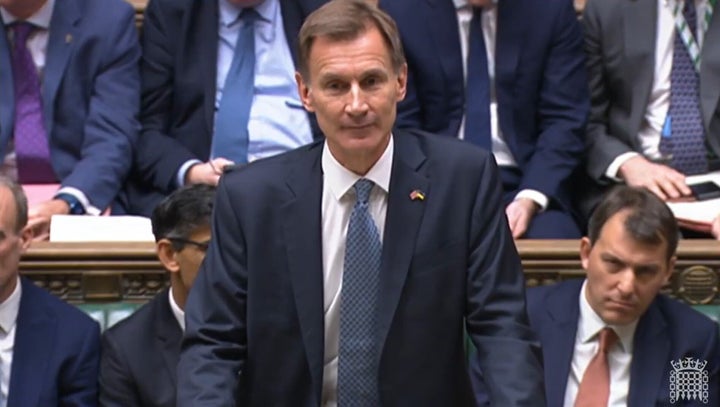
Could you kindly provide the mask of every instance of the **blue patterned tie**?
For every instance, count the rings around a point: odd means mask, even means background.
[[[359,179],[354,186],[357,197],[350,219],[347,232],[341,295],[339,339],[338,374],[338,402],[340,407],[363,406],[371,407],[379,406],[378,373],[376,349],[377,315],[377,303],[382,246],[378,230],[370,214],[368,201],[373,182],[366,179]]]
[[[671,166],[686,175],[691,175],[707,172],[708,168],[704,130],[699,101],[699,76],[694,66],[690,55],[679,34],[676,29],[674,41],[673,60],[671,72],[671,89],[670,106],[668,114],[671,121],[671,136],[661,138],[660,151],[664,154],[672,153]],[[683,14],[693,35],[696,35],[697,21],[696,10],[693,0],[686,0],[683,10]]]
[[[473,15],[470,25],[467,67],[466,92],[466,107],[465,118],[464,139],[487,150],[491,150],[490,97],[490,84],[488,62],[482,27],[482,8],[476,7],[473,11]]]
[[[36,27],[26,22],[19,22],[12,25],[14,35],[12,61],[15,102],[14,137],[18,176],[18,181],[23,184],[35,184],[56,183],[57,179],[50,163],[49,145],[43,120],[40,78],[27,45],[28,38]]]
[[[246,163],[247,159],[249,138],[248,125],[254,90],[255,44],[254,25],[259,16],[254,9],[244,9],[241,13],[239,18],[242,24],[239,32],[232,62],[226,78],[215,122],[215,130],[212,142],[211,154],[212,158],[223,157],[237,163]]]

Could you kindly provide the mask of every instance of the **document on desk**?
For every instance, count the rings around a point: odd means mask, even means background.
[[[147,241],[154,242],[150,218],[135,216],[90,216],[68,215],[54,215],[51,219],[49,241],[54,242],[126,242]]]
[[[720,213],[720,198],[699,201],[677,202],[668,202],[668,205],[674,214],[681,227],[709,233],[711,229],[711,225],[713,221]],[[705,174],[690,176],[686,178],[687,185],[694,185],[706,182],[711,182],[720,185],[720,171],[716,171]]]

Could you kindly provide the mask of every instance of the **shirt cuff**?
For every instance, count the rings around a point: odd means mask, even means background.
[[[605,176],[610,179],[617,182],[623,182],[618,176],[619,168],[626,162],[630,159],[634,157],[641,155],[636,152],[627,152],[620,155],[613,160],[605,172]]]
[[[547,207],[549,203],[547,196],[540,192],[532,189],[523,189],[515,196],[514,201],[522,198],[526,198],[531,200],[539,205],[539,212],[543,212]]]
[[[78,189],[73,187],[63,187],[58,190],[57,194],[65,193],[71,195],[77,199],[83,207],[86,214],[96,216],[101,214],[101,210],[91,205],[89,201],[84,193]]]
[[[181,187],[185,185],[185,177],[187,172],[193,165],[202,163],[202,161],[196,159],[192,159],[185,162],[180,168],[177,173],[176,183],[177,187]]]

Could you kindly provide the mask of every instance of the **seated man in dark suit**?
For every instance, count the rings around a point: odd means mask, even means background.
[[[303,109],[294,81],[297,57],[294,43],[304,17],[325,0],[150,0],[146,10],[142,35],[143,57],[141,66],[142,84],[142,133],[136,149],[136,160],[131,181],[127,188],[132,213],[148,215],[161,199],[179,186],[197,183],[215,185],[225,166],[250,162],[304,145],[321,136],[310,115]]]
[[[30,244],[32,232],[27,226],[28,203],[22,189],[15,181],[0,175],[0,405],[10,407],[95,406],[97,402],[97,380],[100,351],[100,330],[98,324],[75,307],[65,303],[25,278],[19,276],[19,259]]]
[[[152,221],[159,259],[170,274],[171,287],[162,292],[132,315],[104,333],[100,375],[100,403],[104,406],[133,406],[174,407],[176,403],[176,367],[179,357],[181,339],[185,324],[184,317],[185,302],[204,256],[210,239],[210,218],[213,206],[214,187],[202,183],[178,189],[162,201],[153,212]]]
[[[659,405],[720,405],[720,347],[718,325],[705,316],[686,305],[658,293],[672,276],[676,259],[675,255],[678,239],[678,226],[670,210],[656,195],[645,189],[622,186],[611,191],[596,209],[589,223],[589,236],[582,239],[580,251],[582,264],[587,273],[586,280],[574,280],[528,290],[528,308],[531,324],[540,337],[546,362],[545,379],[548,406],[622,406],[639,407]],[[476,360],[473,365],[474,384],[483,384]]]
[[[399,105],[397,127],[417,128],[449,137],[457,137],[491,151],[500,168],[505,209],[514,238],[581,238],[571,194],[571,183],[584,155],[584,131],[590,104],[581,31],[571,0],[381,0],[380,5],[398,22],[408,63],[408,97]]]
[[[132,164],[132,146],[136,140],[139,128],[137,117],[139,105],[140,85],[138,64],[140,53],[132,6],[121,0],[0,0],[0,173],[17,180],[27,189],[30,200],[29,222],[38,240],[48,236],[50,217],[55,214],[99,214],[109,207],[115,213],[124,211],[114,201],[124,182]]]
[[[686,177],[716,170],[720,167],[720,44],[720,11],[712,12],[713,0],[671,1],[589,0],[584,10],[583,22],[592,106],[587,133],[589,151],[586,169],[592,179],[583,202],[584,212],[589,213],[600,198],[602,191],[617,183],[645,187],[665,200],[691,196],[692,192],[686,182]]]

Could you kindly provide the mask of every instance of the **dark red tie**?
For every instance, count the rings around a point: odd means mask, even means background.
[[[581,381],[578,391],[575,403],[575,407],[606,407],[609,399],[610,389],[610,371],[607,357],[609,351],[618,339],[617,334],[610,328],[605,328],[599,332],[599,346],[597,352],[588,365]]]

